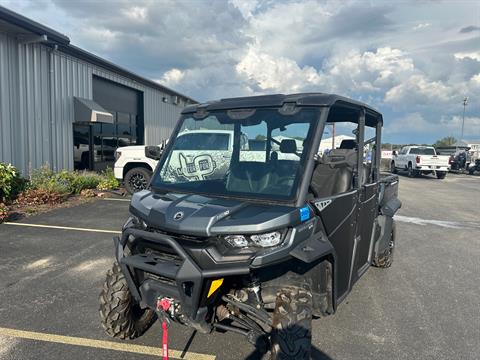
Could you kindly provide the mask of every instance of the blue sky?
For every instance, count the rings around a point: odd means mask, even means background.
[[[214,1],[81,1],[39,0],[26,1],[0,0],[0,4],[66,34],[74,44],[144,76],[173,88],[201,101],[216,98],[271,93],[289,93],[305,91],[333,92],[364,101],[378,108],[385,115],[384,141],[399,143],[431,143],[443,136],[459,137],[463,110],[462,101],[465,95],[469,97],[465,120],[465,138],[480,138],[480,1],[324,1],[306,0],[300,1],[246,0]]]

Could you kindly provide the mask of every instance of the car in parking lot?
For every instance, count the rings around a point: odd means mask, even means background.
[[[394,152],[391,161],[391,172],[395,174],[398,170],[407,171],[409,177],[415,177],[419,175],[423,175],[434,174],[439,179],[444,179],[449,169],[449,156],[441,155],[437,155],[435,148],[430,146],[404,146],[398,153]]]

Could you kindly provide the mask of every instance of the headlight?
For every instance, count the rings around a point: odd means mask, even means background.
[[[116,150],[114,153],[114,158],[116,162],[120,157],[121,155],[121,151]]]
[[[225,239],[231,246],[236,247],[243,248],[241,247],[246,247],[249,245],[247,239],[242,235],[228,235],[230,236],[226,236]]]
[[[246,236],[242,235],[230,235],[223,237],[230,246],[238,248],[244,248],[250,246],[265,247],[263,248],[276,246],[282,243],[283,239],[282,233],[278,231],[273,232],[255,235]]]
[[[257,245],[263,247],[268,247],[275,246],[281,243],[282,239],[282,235],[280,232],[276,231],[274,232],[257,235],[253,235],[249,238]]]

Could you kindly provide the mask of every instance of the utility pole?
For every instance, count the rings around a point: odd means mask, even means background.
[[[468,104],[468,97],[465,97],[463,100],[463,115],[462,119],[461,136],[460,141],[462,141],[464,136],[464,129],[465,111],[466,107]]]

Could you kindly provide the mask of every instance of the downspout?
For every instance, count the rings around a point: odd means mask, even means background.
[[[52,166],[57,165],[57,159],[55,158],[56,152],[54,149],[54,144],[57,145],[55,141],[52,140],[57,138],[53,135],[54,127],[53,125],[54,101],[53,91],[54,87],[54,51],[56,51],[59,45],[54,45],[49,51],[49,73],[48,94],[50,102],[49,107],[49,131],[51,139],[50,144],[50,157]]]

